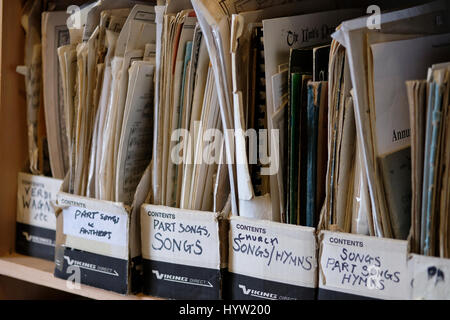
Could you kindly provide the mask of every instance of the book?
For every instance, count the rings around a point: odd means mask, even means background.
[[[288,194],[286,209],[287,207],[287,217],[288,215],[287,223],[293,224],[297,224],[297,210],[298,192],[299,188],[298,186],[299,164],[298,153],[299,155],[298,148],[300,140],[299,137],[300,135],[297,129],[296,136],[292,128],[293,124],[300,127],[300,121],[299,117],[300,113],[300,100],[302,85],[302,77],[300,73],[291,74],[290,104],[288,104],[288,167],[288,185],[287,196]],[[293,143],[293,138],[298,139],[297,143]],[[294,163],[294,158],[298,161]]]
[[[423,173],[425,128],[426,112],[426,95],[425,95],[427,84],[426,80],[417,80],[413,81],[407,81],[406,84],[408,97],[411,132],[411,169],[412,173],[411,182],[412,195],[411,212],[412,233],[411,235],[412,249],[415,253],[420,251],[420,239],[421,221],[420,216],[422,200],[421,196],[423,183]]]
[[[327,45],[316,47],[313,48],[313,81],[327,81],[328,79],[329,61],[331,45],[327,43]]]
[[[306,180],[301,182],[305,183],[305,225],[314,228],[317,224],[319,207],[321,206],[323,199],[322,185],[324,184],[324,172],[322,164],[326,158],[320,149],[324,146],[327,135],[323,131],[323,123],[327,123],[327,119],[323,117],[327,112],[327,82],[308,82],[308,101],[306,113],[306,128],[307,138],[302,142],[306,143],[306,154],[302,156],[306,163]]]
[[[429,142],[429,152],[425,160],[424,169],[427,174],[424,173],[424,182],[423,195],[426,199],[422,206],[423,241],[421,250],[424,255],[435,255],[437,237],[435,227],[437,219],[438,206],[436,205],[438,201],[437,194],[439,193],[437,180],[439,169],[439,156],[441,145],[441,141],[440,137],[442,132],[443,122],[442,114],[444,109],[443,102],[443,94],[445,89],[445,85],[442,78],[439,77],[439,71],[437,71],[435,77],[431,83],[429,94],[434,97],[430,100],[431,104],[428,107],[432,110],[427,118],[427,142]]]
[[[288,148],[288,162],[287,166],[288,174],[288,200],[286,206],[290,224],[299,224],[299,212],[300,208],[299,204],[300,198],[300,194],[304,191],[300,184],[303,180],[300,176],[306,172],[306,166],[301,160],[301,154],[304,153],[306,144],[303,143],[306,138],[306,122],[307,90],[306,86],[308,81],[312,80],[313,62],[313,53],[311,48],[291,50],[289,62],[289,73],[288,84],[289,88],[288,117],[287,138]]]
[[[252,86],[253,90],[250,98],[254,103],[249,116],[249,125],[246,129],[254,129],[258,134],[259,138],[261,138],[260,131],[268,128],[268,122],[266,104],[266,90],[265,71],[264,44],[263,31],[262,27],[255,27],[253,42],[254,58],[253,62],[255,69],[255,75]],[[270,186],[269,177],[265,175],[262,175],[262,167],[264,166],[261,162],[261,158],[256,156],[267,152],[269,150],[261,150],[261,146],[259,143],[256,149],[256,153],[251,151],[251,149],[247,150],[250,168],[250,174],[254,191],[254,195],[257,197],[262,196],[270,192]],[[249,146],[249,148],[253,148],[253,146]]]

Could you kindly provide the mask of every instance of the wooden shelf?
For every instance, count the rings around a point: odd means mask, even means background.
[[[49,261],[17,254],[7,256],[0,257],[0,274],[9,277],[21,280],[43,286],[92,299],[101,300],[159,300],[158,298],[141,295],[132,295],[126,296],[81,284],[81,289],[71,289],[67,287],[65,280],[60,279],[53,277],[54,263]]]

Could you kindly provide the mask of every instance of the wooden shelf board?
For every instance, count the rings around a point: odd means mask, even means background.
[[[53,277],[54,263],[49,261],[17,254],[0,257],[0,274],[9,277],[18,279],[40,285],[67,292],[92,299],[101,300],[158,300],[158,298],[142,295],[122,295],[104,290],[84,285],[81,285],[81,289],[72,289],[67,287],[65,280],[60,279]]]

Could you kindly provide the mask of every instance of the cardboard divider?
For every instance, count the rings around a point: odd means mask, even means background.
[[[319,237],[320,244],[319,261],[319,300],[338,299],[409,299],[410,293],[410,279],[407,266],[408,250],[408,241],[372,237],[345,233],[326,231],[321,231]]]
[[[266,299],[273,300],[314,300],[316,296],[317,280],[317,248],[314,228],[303,227],[273,222],[265,220],[259,220],[233,216],[230,220],[229,243],[229,264],[225,287],[227,299],[238,300],[262,300]]]
[[[410,299],[419,300],[450,300],[450,259],[446,259],[435,257],[424,256],[415,254],[410,254],[408,262],[408,269],[411,281],[411,294]]]
[[[18,180],[17,203],[16,231],[16,252],[26,255],[54,261],[56,220],[54,208],[52,204],[56,202],[56,196],[61,186],[63,181],[56,179],[24,173],[18,173]]]
[[[172,299],[209,300],[222,299],[222,288],[223,270],[226,266],[226,234],[227,224],[220,213],[196,211],[144,204],[141,209],[141,239],[144,276],[144,293],[151,295]]]

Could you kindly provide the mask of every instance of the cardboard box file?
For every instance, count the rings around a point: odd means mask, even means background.
[[[130,209],[116,203],[86,198],[63,193],[58,193],[57,202],[61,209],[57,218],[57,231],[55,261],[55,277],[77,281],[76,277],[78,274],[80,283],[123,294],[133,291],[130,285],[131,279],[133,261],[131,257],[130,246]]]
[[[227,243],[221,239],[226,235],[226,221],[222,219],[221,214],[210,212],[196,211],[144,204],[141,209],[141,232],[144,279],[144,293],[150,295],[173,299],[206,300],[217,300],[222,298],[222,271],[226,257],[223,255]]]
[[[380,238],[328,231],[321,231],[319,238],[320,243],[319,260],[319,300],[336,299],[409,299],[410,293],[410,279],[407,268],[408,246],[408,241]]]
[[[148,194],[150,186],[150,167],[144,174],[137,188],[132,206],[126,206],[120,203],[98,200],[66,193],[68,181],[66,180],[57,196],[57,223],[55,261],[55,276],[62,279],[73,281],[122,294],[136,293],[142,291],[142,266],[139,225],[139,211],[141,206]]]
[[[27,255],[53,261],[55,248],[55,239],[56,221],[54,208],[52,204],[56,202],[56,196],[63,181],[55,179],[23,173],[18,173],[18,180],[17,207],[16,232],[16,252]]]
[[[291,300],[295,299],[308,300],[315,300],[317,283],[317,248],[315,234],[315,229],[241,217],[232,217],[230,221],[229,242],[229,264],[226,282],[226,297],[235,300]]]
[[[431,257],[414,254],[411,254],[408,261],[408,269],[411,280],[411,294],[410,298],[416,300],[450,300],[450,259],[444,259],[435,257]]]

